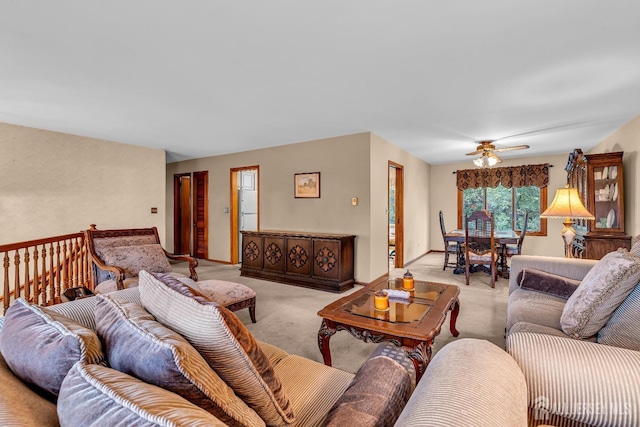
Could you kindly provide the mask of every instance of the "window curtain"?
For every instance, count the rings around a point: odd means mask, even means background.
[[[501,184],[503,186],[507,188],[515,187],[536,186],[540,188],[547,187],[549,180],[549,163],[545,164],[490,168],[458,170],[456,173],[457,187],[460,190],[480,188],[494,188]]]

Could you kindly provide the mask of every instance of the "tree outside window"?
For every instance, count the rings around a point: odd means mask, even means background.
[[[469,188],[462,191],[462,215],[459,215],[460,221],[459,227],[463,227],[464,217],[478,210],[486,209],[493,212],[496,230],[508,230],[513,229],[517,231],[522,230],[525,211],[529,214],[528,219],[527,234],[536,235],[546,235],[546,231],[539,214],[545,209],[543,205],[546,201],[546,187],[542,188],[531,186],[515,188],[507,188],[499,184],[496,188]]]

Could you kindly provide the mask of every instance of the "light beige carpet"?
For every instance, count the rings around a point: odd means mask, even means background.
[[[337,294],[240,276],[239,265],[228,265],[202,261],[197,269],[199,280],[212,279],[233,281],[244,284],[254,289],[257,295],[256,315],[258,323],[252,324],[247,310],[235,312],[257,339],[277,346],[290,353],[299,355],[322,363],[322,357],[317,344],[317,334],[321,321],[317,314],[320,309],[339,298],[362,287],[358,286],[345,293]],[[469,337],[486,339],[503,348],[505,344],[504,335],[508,287],[508,281],[504,279],[497,280],[495,289],[491,288],[489,275],[481,272],[472,274],[470,286],[466,286],[464,274],[454,276],[452,269],[442,270],[444,253],[432,253],[407,266],[416,279],[459,285],[460,289],[460,313],[456,323],[460,335],[455,339],[450,333],[447,320],[434,344],[434,353],[447,343],[460,338]],[[364,343],[351,336],[348,332],[339,331],[330,339],[333,366],[354,373],[376,349],[378,345]],[[389,276],[398,277],[404,275],[405,269],[394,269]],[[173,270],[186,273],[186,268],[177,264]]]

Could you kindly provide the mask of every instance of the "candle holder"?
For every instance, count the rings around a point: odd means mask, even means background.
[[[403,276],[403,289],[407,291],[413,291],[414,289],[414,279],[412,274],[411,274],[408,269],[405,274]]]
[[[374,306],[376,310],[383,311],[388,311],[389,309],[389,298],[387,293],[382,290],[375,293],[374,294]]]

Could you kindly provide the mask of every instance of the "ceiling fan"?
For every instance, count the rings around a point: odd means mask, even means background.
[[[592,124],[590,121],[578,121],[567,123],[554,125],[505,136],[491,140],[476,140],[477,147],[475,151],[465,154],[469,156],[474,156],[480,154],[481,156],[473,160],[476,166],[485,168],[494,166],[502,161],[496,153],[530,148],[530,145],[518,145],[496,148],[495,142],[518,137],[528,137],[545,133],[563,131],[571,128],[582,127]]]
[[[529,148],[529,145],[520,145],[497,148],[493,143],[497,140],[484,140],[478,141],[479,145],[476,147],[476,151],[465,154],[469,156],[474,156],[481,153],[481,156],[473,161],[476,166],[481,167],[491,167],[503,161],[494,153],[502,152],[525,149]]]

